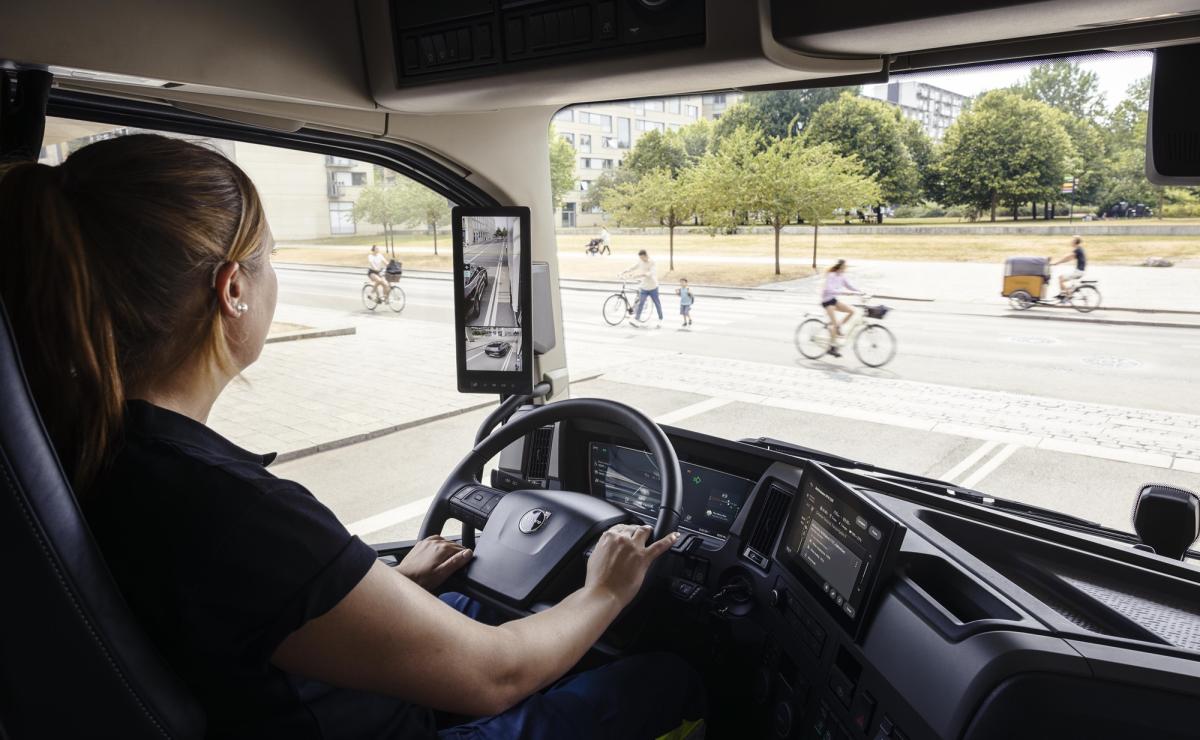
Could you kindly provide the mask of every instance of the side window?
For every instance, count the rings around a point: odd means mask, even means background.
[[[481,398],[457,393],[450,336],[452,319],[450,204],[446,198],[386,168],[345,157],[237,141],[166,134],[217,150],[242,168],[256,185],[277,245],[271,260],[278,279],[278,304],[262,355],[220,397],[209,418],[208,425],[237,444],[255,452],[279,452],[271,472],[303,483],[355,533],[372,542],[414,537],[436,482],[422,479],[416,454],[438,457],[428,468],[446,471],[461,451],[463,432],[437,452],[417,453],[379,435],[480,406]],[[57,166],[85,145],[104,139],[148,131],[50,118],[40,161]],[[367,270],[381,265],[382,302]],[[389,295],[395,286],[403,297]]]

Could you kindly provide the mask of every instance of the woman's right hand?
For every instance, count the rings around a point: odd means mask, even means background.
[[[651,564],[671,547],[679,537],[678,533],[671,533],[653,544],[647,545],[652,530],[650,526],[620,524],[604,531],[588,560],[585,587],[610,593],[623,605],[628,604],[637,593]]]

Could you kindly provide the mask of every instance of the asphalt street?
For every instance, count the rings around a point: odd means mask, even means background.
[[[677,300],[665,287],[663,328],[608,327],[600,317],[604,290],[564,290],[562,297],[566,340],[573,378],[597,377],[574,385],[572,395],[595,395],[630,403],[664,423],[731,438],[771,436],[885,466],[943,478],[993,494],[1053,508],[1128,530],[1128,515],[1139,484],[1154,480],[1200,489],[1200,465],[1190,447],[1200,435],[1200,396],[1195,392],[1196,367],[1200,366],[1200,330],[1060,321],[1027,321],[1006,316],[973,316],[929,304],[897,303],[884,322],[898,337],[897,359],[880,370],[863,367],[848,351],[843,359],[804,360],[795,349],[792,334],[805,315],[819,310],[801,296],[755,293],[743,300],[722,299],[698,290],[690,330],[679,325]],[[277,474],[295,477],[317,493],[356,532],[371,540],[413,536],[436,483],[468,449],[482,410],[277,466]],[[347,271],[279,266],[280,302],[324,309],[351,321],[394,322],[398,341],[405,341],[405,322],[445,326],[447,341],[453,337],[450,280],[404,278],[408,304],[403,314],[366,317],[357,296],[363,277]],[[1120,427],[1127,415],[1133,441],[1087,438]],[[954,414],[970,416],[970,424],[956,423]],[[382,490],[379,481],[397,482]]]

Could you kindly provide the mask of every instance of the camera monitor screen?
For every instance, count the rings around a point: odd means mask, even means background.
[[[522,207],[456,207],[452,213],[454,252],[454,279],[458,382],[458,391],[508,394],[529,393],[532,389],[532,343],[530,299],[530,211]]]

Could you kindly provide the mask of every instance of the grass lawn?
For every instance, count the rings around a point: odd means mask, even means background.
[[[805,234],[781,236],[782,275],[773,275],[773,236],[769,234],[720,235],[678,234],[675,238],[675,271],[668,270],[667,235],[612,235],[613,256],[585,257],[582,237],[565,234],[558,236],[560,276],[569,279],[615,280],[616,273],[634,264],[638,249],[646,249],[657,262],[661,281],[672,284],[681,276],[694,283],[745,286],[804,277],[811,274],[812,237]],[[818,265],[824,267],[837,259],[972,262],[1000,264],[1006,257],[1020,255],[1063,256],[1070,250],[1069,237],[1058,235],[915,235],[879,235],[863,233],[821,235],[818,244]],[[1155,236],[1088,236],[1083,235],[1090,262],[1113,264],[1138,264],[1151,255],[1176,260],[1200,258],[1200,239],[1193,237]],[[342,241],[334,248],[280,246],[279,261],[366,267],[366,251],[348,250]],[[439,240],[440,255],[435,258],[429,236],[412,236],[397,242],[407,250],[397,255],[408,270],[451,270],[450,243]],[[425,254],[414,250],[423,245],[429,249]]]

